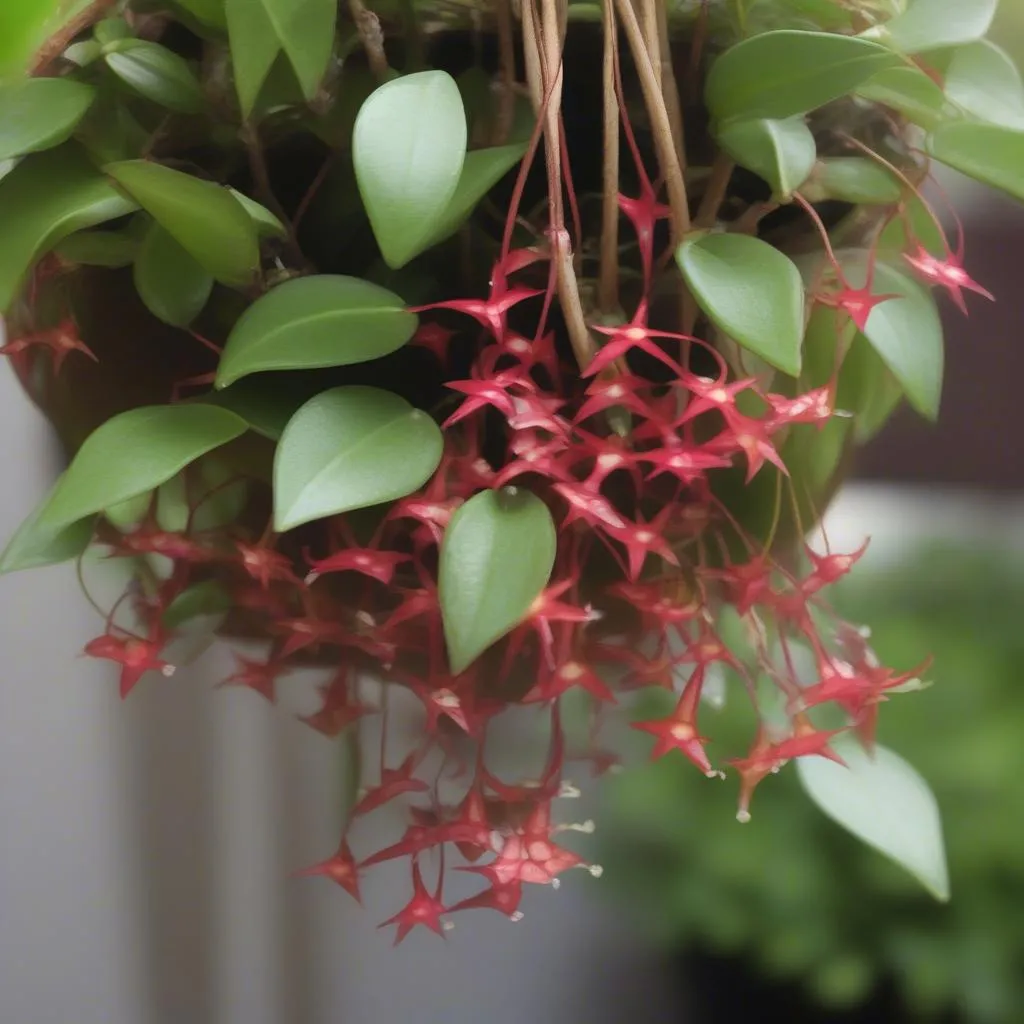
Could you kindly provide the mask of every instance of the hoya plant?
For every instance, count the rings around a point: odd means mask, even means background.
[[[87,548],[128,567],[130,582],[85,653],[119,664],[123,696],[174,672],[176,641],[201,627],[250,645],[229,681],[274,701],[300,664],[324,671],[320,706],[305,721],[348,749],[355,792],[336,850],[313,868],[358,898],[363,874],[387,859],[407,861],[412,891],[390,919],[400,940],[415,925],[441,931],[451,912],[484,907],[517,917],[524,884],[555,884],[566,869],[591,866],[559,840],[574,780],[615,763],[607,729],[639,690],[660,686],[674,698],[670,713],[635,724],[653,737],[653,756],[685,757],[700,774],[733,778],[743,821],[756,785],[790,761],[824,766],[815,795],[851,825],[868,807],[919,822],[903,851],[945,893],[934,803],[906,764],[872,742],[881,703],[917,678],[882,667],[861,635],[831,612],[824,593],[859,557],[802,543],[845,474],[851,454],[904,399],[926,418],[938,415],[944,353],[936,302],[989,296],[963,269],[964,240],[925,190],[933,159],[1024,197],[1024,96],[1014,65],[986,39],[996,0],[608,0],[602,5],[561,0],[95,0],[7,3],[25,46],[0,94],[0,299],[11,366],[67,444],[70,465],[5,550],[4,572],[82,557]],[[738,674],[754,716],[745,742],[712,761],[706,748],[703,699],[726,666]],[[547,754],[516,776],[494,758],[510,720],[526,718]],[[406,808],[407,830],[377,849],[364,819],[384,804]],[[388,711],[409,697],[419,710],[412,734]],[[562,703],[578,696],[585,708],[569,735]]]

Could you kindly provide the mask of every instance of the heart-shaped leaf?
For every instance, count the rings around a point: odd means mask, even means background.
[[[439,597],[451,670],[459,674],[491,645],[518,625],[549,581],[556,553],[556,530],[548,507],[533,493],[513,486],[496,491],[486,490],[469,499],[453,514],[442,540],[439,570]]]
[[[933,896],[942,901],[949,900],[949,880],[938,805],[927,783],[914,768],[892,751],[880,746],[870,755],[855,741],[839,739],[832,744],[846,766],[821,757],[797,758],[797,770],[804,789],[821,810],[849,832],[902,866],[918,879]]]
[[[814,175],[815,199],[832,199],[855,204],[869,204],[888,205],[898,203],[903,195],[899,180],[885,168],[873,160],[863,157],[831,157],[821,161]]]
[[[185,327],[202,311],[210,296],[214,282],[212,277],[174,238],[166,229],[154,220],[143,241],[134,265],[134,283],[137,291],[148,309],[161,320],[174,326]]]
[[[876,39],[905,54],[913,54],[977,41],[988,33],[998,6],[998,0],[911,0],[905,10],[885,23],[873,27],[860,34],[862,39]]]
[[[248,116],[278,54],[284,51],[307,100],[314,98],[328,64],[334,39],[337,10],[336,0],[225,0],[224,9],[228,29],[233,69],[243,115]]]
[[[453,235],[471,214],[478,203],[505,175],[521,161],[526,149],[523,143],[472,151],[466,155],[456,189],[428,246],[435,245]]]
[[[1024,129],[1024,84],[1014,63],[1006,53],[991,42],[982,40],[956,49],[953,53],[944,76],[944,90],[946,98],[972,116],[984,121],[1014,129]]]
[[[720,330],[773,366],[792,376],[800,374],[805,311],[804,287],[799,270],[789,258],[761,239],[739,234],[708,234],[683,243],[677,251],[676,258],[690,289],[701,308]]]
[[[415,491],[431,477],[440,462],[444,442],[439,428],[427,414],[414,408],[400,396],[372,387],[352,386],[327,390],[303,405],[285,428],[274,461],[274,521],[276,530],[285,531],[308,522],[342,512],[389,502]]]
[[[804,183],[814,167],[817,155],[815,139],[802,116],[784,120],[760,119],[728,121],[718,132],[717,139],[722,148],[741,166],[756,173],[770,185],[774,196],[783,201],[788,201],[794,191]]]
[[[95,92],[92,87],[68,78],[33,78],[16,84],[0,88],[0,161],[53,147],[67,140],[78,123],[82,120],[95,98]]]
[[[728,49],[712,66],[705,88],[705,103],[715,119],[721,124],[728,120],[757,118],[784,119],[807,113],[850,92],[884,67],[897,65],[900,59],[884,47],[867,40],[838,34],[792,30],[777,30],[753,36]]]
[[[136,209],[135,203],[117,190],[86,159],[77,147],[70,143],[65,146],[26,158],[0,182],[0,223],[3,227],[0,249],[0,314],[8,309],[17,294],[25,275],[36,259],[73,232],[120,217]]]
[[[140,95],[168,109],[185,113],[193,113],[203,109],[204,99],[200,84],[189,65],[182,57],[163,46],[149,41],[131,38],[114,42],[105,55],[105,62],[118,78]]]
[[[54,529],[40,525],[39,518],[44,506],[40,505],[20,526],[0,556],[0,575],[55,564],[76,558],[83,553],[92,539],[96,517],[87,517],[66,527]]]
[[[897,296],[875,306],[869,316],[864,333],[870,343],[902,387],[910,403],[921,415],[933,420],[937,417],[941,398],[944,366],[943,329],[932,293],[907,275],[885,263],[876,260],[873,294]],[[867,256],[862,253],[841,252],[838,256],[845,275],[854,287],[863,287],[867,279]]]
[[[930,130],[942,119],[945,102],[941,88],[919,68],[906,66],[884,68],[854,90],[858,97],[887,106],[907,117],[911,122]]]
[[[287,281],[254,302],[239,319],[227,340],[218,369],[216,385],[219,389],[248,374],[272,370],[308,369],[353,364],[379,358],[404,345],[416,330],[417,316],[407,312],[401,298],[376,284],[356,278],[337,275],[321,275]]]
[[[987,124],[967,122],[942,124],[928,139],[929,153],[939,161],[981,182],[1003,190],[1024,201],[1024,132]]]
[[[182,403],[175,405],[140,407],[120,414],[97,428],[82,444],[64,475],[53,490],[40,515],[40,526],[58,529],[160,486],[204,454],[240,436],[247,428],[245,421],[227,410],[208,405]]]
[[[259,251],[256,228],[249,214],[228,189],[159,164],[143,160],[132,160],[107,165],[103,170],[168,231],[188,253],[218,281],[230,286],[244,286],[251,282],[259,266]]]
[[[393,268],[401,267],[428,246],[445,221],[445,215],[459,183],[466,154],[467,128],[461,96],[454,78],[442,71],[426,71],[394,79],[377,88],[364,102],[353,128],[352,153],[359,191],[384,260]]]

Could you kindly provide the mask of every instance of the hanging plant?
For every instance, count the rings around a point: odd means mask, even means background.
[[[963,246],[922,194],[932,158],[1024,197],[1024,93],[1011,63],[984,39],[996,3],[953,0],[638,0],[364,4],[359,0],[97,0],[65,6],[32,59],[0,92],[0,305],[8,328],[4,353],[68,446],[70,466],[3,553],[4,572],[71,559],[95,547],[132,566],[132,582],[86,653],[118,663],[125,697],[150,673],[171,674],[173,640],[217,616],[219,636],[263,640],[265,660],[242,659],[231,681],[274,700],[290,668],[313,663],[331,671],[309,725],[352,746],[356,790],[337,852],[315,868],[358,898],[361,874],[385,859],[409,860],[413,896],[388,923],[442,929],[443,914],[480,906],[516,916],[524,883],[550,883],[583,861],[556,838],[573,774],[612,765],[603,729],[642,688],[666,687],[676,703],[668,717],[635,724],[654,736],[654,756],[687,757],[702,774],[738,777],[741,821],[759,782],[795,758],[829,812],[874,843],[886,843],[857,808],[921,816],[894,853],[944,896],[941,841],[930,798],[891,754],[874,758],[873,730],[882,702],[916,680],[880,666],[861,636],[832,614],[823,593],[860,555],[806,550],[802,543],[847,471],[851,449],[876,433],[901,400],[935,418],[942,386],[942,339],[934,292],[987,294],[963,269]],[[737,674],[756,714],[748,746],[712,764],[699,711],[726,667]],[[538,779],[503,780],[489,755],[509,710],[528,707],[549,749]],[[409,805],[408,831],[386,849],[366,849],[365,815],[392,801]],[[402,689],[423,705],[415,739],[392,736],[389,701]],[[483,890],[455,900],[444,853],[483,877]],[[586,741],[568,738],[561,704],[568,693],[586,698]],[[368,749],[367,719],[378,714],[379,748]]]

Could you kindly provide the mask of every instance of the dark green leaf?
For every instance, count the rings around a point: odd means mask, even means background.
[[[105,62],[114,74],[136,92],[155,103],[172,110],[184,113],[193,113],[202,109],[204,101],[201,87],[187,62],[176,53],[156,43],[137,39],[124,39],[114,44],[105,56]]]
[[[228,387],[203,396],[200,401],[211,403],[230,410],[243,418],[256,433],[273,441],[279,441],[287,424],[299,408],[323,389],[314,380],[310,380],[307,375],[289,375],[284,379],[278,374],[272,378],[255,376],[242,379]]]
[[[977,41],[989,32],[998,4],[998,0],[911,0],[906,10],[884,23],[862,33],[860,37],[878,40],[906,55]]]
[[[756,173],[770,185],[774,196],[783,201],[788,201],[794,192],[806,181],[815,164],[817,153],[815,139],[802,116],[783,120],[761,119],[728,121],[718,133],[717,139],[722,148],[741,166]]]
[[[905,274],[880,261],[875,264],[874,294],[898,296],[874,307],[866,324],[865,336],[901,385],[911,405],[926,418],[935,419],[938,414],[942,388],[944,361],[943,331],[933,296],[929,291]],[[863,287],[867,278],[867,263],[864,253],[843,252],[838,255],[844,272],[854,287]]]
[[[957,49],[953,53],[944,78],[944,90],[947,99],[969,114],[984,121],[1015,129],[1024,129],[1024,85],[1019,71],[1006,53],[990,42],[982,40]]]
[[[279,532],[328,516],[395,500],[417,490],[431,477],[440,462],[443,446],[442,432],[431,418],[395,394],[371,387],[354,386],[331,389],[318,395],[299,409],[284,431],[274,459],[274,524]]]
[[[227,27],[225,11],[225,0],[177,0],[178,5],[197,19],[200,23],[216,28],[223,29]]]
[[[386,355],[405,344],[416,330],[417,317],[405,311],[402,299],[377,285],[349,276],[321,275],[290,280],[267,293],[245,311],[228,338],[218,369],[217,387],[224,387],[247,374],[272,370],[307,369],[360,363]]]
[[[868,204],[887,205],[898,203],[902,195],[902,189],[899,181],[892,173],[875,161],[865,157],[835,157],[822,160],[814,176],[815,199],[833,199],[856,204]]]
[[[937,900],[949,900],[949,880],[938,805],[926,781],[912,766],[888,749],[877,745],[870,755],[855,741],[842,738],[832,744],[845,765],[820,757],[797,758],[797,771],[804,789],[821,810],[844,828],[906,869],[917,878]]]
[[[151,225],[141,245],[134,267],[134,282],[136,290],[149,310],[162,321],[177,327],[186,327],[202,311],[210,296],[214,282],[210,274],[155,220]]]
[[[526,149],[524,144],[516,144],[467,152],[456,189],[427,247],[437,244],[454,234],[462,224],[471,214],[479,201],[511,170],[521,161]]]
[[[858,332],[841,368],[836,400],[837,408],[855,413],[855,438],[860,445],[877,435],[903,398],[903,389],[869,341]]]
[[[206,581],[189,587],[177,596],[165,610],[162,617],[163,626],[172,632],[193,619],[210,616],[222,616],[232,608],[232,600],[230,595],[221,584],[215,581]]]
[[[454,513],[445,532],[441,547],[439,573],[439,596],[450,665],[455,674],[462,672],[491,645],[518,625],[549,581],[556,553],[556,529],[547,506],[531,492],[508,486],[498,491],[486,490],[469,499]]]
[[[75,264],[113,268],[126,266],[134,262],[140,244],[137,239],[125,232],[95,230],[78,232],[65,239],[55,247],[54,251],[62,260]]]
[[[445,214],[457,190],[466,154],[467,128],[461,97],[454,79],[443,71],[426,71],[391,80],[375,90],[361,107],[353,131],[353,159],[359,190],[382,255],[389,266],[400,267],[426,248],[445,222]]]
[[[751,37],[734,46],[715,62],[708,77],[705,92],[706,105],[719,124],[728,120],[760,118],[784,119],[807,113],[850,92],[881,69],[899,63],[898,57],[876,43],[844,35],[788,30],[780,30]]]
[[[800,273],[789,258],[760,239],[740,234],[708,234],[683,244],[677,251],[676,258],[689,287],[701,308],[718,328],[773,366],[792,376],[799,375],[801,364],[801,346],[804,330],[804,288]]]
[[[0,555],[0,575],[12,572],[55,564],[76,558],[84,552],[92,538],[95,524],[95,517],[88,517],[63,528],[52,529],[39,524],[39,519],[43,506],[40,506],[23,522]]]
[[[930,137],[928,147],[932,156],[951,167],[981,182],[1003,190],[1024,201],[1024,132],[987,124],[964,122],[943,124]]]
[[[941,120],[945,103],[941,88],[926,74],[917,67],[899,66],[885,69],[875,74],[855,90],[857,96],[891,108],[907,117],[911,122],[930,130]]]
[[[48,499],[40,516],[40,525],[57,529],[159,487],[201,456],[241,435],[248,428],[244,420],[229,411],[207,405],[184,403],[177,405],[142,407],[122,413],[97,428],[85,441]]]
[[[244,116],[248,116],[278,54],[282,51],[286,54],[306,98],[311,99],[315,96],[328,64],[334,39],[337,10],[336,0],[226,0],[225,10],[237,90]]]
[[[160,223],[216,280],[231,286],[244,286],[251,282],[259,266],[259,251],[256,228],[250,215],[229,190],[218,185],[149,161],[135,160],[106,165],[105,172],[111,177]]]
[[[121,193],[87,161],[77,146],[69,145],[26,158],[0,182],[0,223],[3,233],[0,248],[0,314],[8,309],[33,262],[70,234],[122,216],[136,209],[135,203]]]
[[[10,86],[0,87],[0,161],[51,148],[67,140],[84,116],[95,98],[95,92],[91,87],[68,78],[35,78]]]

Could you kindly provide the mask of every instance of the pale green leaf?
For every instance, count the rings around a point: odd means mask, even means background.
[[[23,522],[0,555],[0,575],[55,564],[76,558],[82,554],[92,539],[96,518],[91,516],[64,527],[52,528],[40,525],[39,518],[44,506],[41,505]]]
[[[450,664],[454,674],[462,672],[491,645],[518,625],[549,581],[556,553],[556,529],[547,505],[530,492],[513,486],[496,491],[486,490],[469,499],[453,514],[442,539],[439,573],[439,596]]]
[[[95,98],[95,92],[92,87],[68,78],[34,78],[14,85],[0,87],[0,161],[54,147],[67,140],[75,128],[85,115]]]
[[[883,68],[854,90],[858,97],[886,106],[902,114],[912,122],[926,129],[931,129],[942,120],[945,103],[942,90],[928,75],[918,68],[907,66]]]
[[[989,31],[998,5],[998,0],[910,0],[905,10],[888,21],[862,33],[861,38],[878,40],[905,54],[913,54],[976,41],[984,37]]]
[[[157,43],[136,39],[123,39],[113,44],[104,57],[105,62],[118,78],[140,95],[168,109],[185,113],[194,113],[202,109],[204,100],[199,82],[188,63],[179,55]]]
[[[978,181],[1003,190],[1024,201],[1024,132],[989,124],[962,122],[942,124],[928,139],[929,153],[938,160]]]
[[[440,462],[443,446],[442,432],[432,418],[397,395],[372,387],[352,386],[332,389],[320,394],[299,409],[285,429],[274,458],[274,524],[279,532],[339,513],[392,501],[418,490],[431,476]]]
[[[815,164],[817,153],[815,139],[802,116],[784,120],[758,119],[729,121],[717,132],[717,140],[725,152],[741,166],[756,173],[771,186],[773,196],[787,202],[794,191],[804,184]]]
[[[814,175],[814,199],[832,199],[857,204],[874,205],[889,205],[898,203],[902,196],[901,184],[895,176],[879,163],[866,157],[829,157],[821,161]]]
[[[944,89],[946,98],[970,115],[984,121],[1014,129],[1024,129],[1024,84],[1019,71],[1005,52],[990,42],[982,40],[957,49],[953,54],[944,77]]]
[[[134,266],[134,282],[136,290],[149,310],[162,321],[177,327],[186,327],[202,311],[210,296],[214,282],[212,277],[175,239],[164,227],[154,220],[141,245]]]

